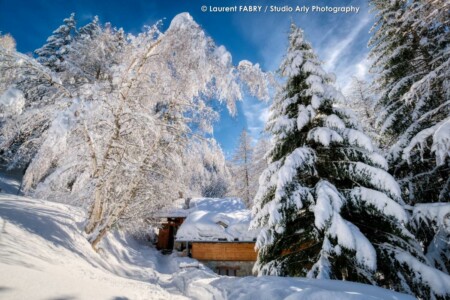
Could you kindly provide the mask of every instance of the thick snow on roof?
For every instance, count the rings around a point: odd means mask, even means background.
[[[251,211],[246,208],[242,200],[237,198],[196,198],[191,200],[189,207],[189,212],[186,219],[180,227],[176,236],[177,240],[182,241],[216,241],[224,239],[228,241],[253,241],[257,236],[259,231],[255,230],[249,230],[249,226],[251,219]]]
[[[178,218],[183,217],[187,217],[189,210],[186,206],[186,200],[182,198],[175,200],[169,207],[165,208],[158,212],[156,214],[157,217]]]

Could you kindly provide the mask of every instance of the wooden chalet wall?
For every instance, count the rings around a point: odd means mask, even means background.
[[[178,229],[183,222],[185,218],[183,217],[179,217],[181,218],[167,218],[167,220],[166,221],[162,223],[162,227],[160,228],[158,236],[157,249],[162,250],[172,250],[174,245],[174,237]]]
[[[216,242],[192,242],[192,248],[191,252],[193,258],[204,261],[256,261],[257,257],[257,252],[254,251],[255,243],[253,242]]]

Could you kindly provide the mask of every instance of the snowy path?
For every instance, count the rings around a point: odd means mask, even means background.
[[[313,299],[414,299],[410,297],[368,285],[326,280],[311,280],[298,278],[256,277],[237,278],[220,276],[205,268],[179,268],[180,264],[191,265],[195,260],[170,255],[164,256],[152,248],[121,233],[110,234],[102,243],[100,254],[93,252],[81,230],[84,214],[80,209],[65,205],[46,201],[14,196],[0,193],[0,299],[72,299],[105,299],[109,300],[140,299],[198,299],[202,300],[243,299]]]

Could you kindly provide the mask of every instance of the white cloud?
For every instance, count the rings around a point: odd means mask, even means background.
[[[342,70],[341,71],[342,74],[349,74],[346,76],[341,76],[341,80],[339,81],[342,85],[341,86],[342,91],[344,95],[348,94],[352,82],[351,78],[353,77],[357,77],[359,79],[364,80],[368,80],[370,76],[368,71],[371,64],[371,62],[365,57],[362,58],[362,59],[354,64],[350,65],[346,68]]]
[[[350,26],[351,30],[348,32],[346,37],[338,37],[333,40],[339,40],[333,44],[332,40],[329,45],[324,45],[317,51],[324,53],[323,57],[325,64],[325,69],[336,74],[337,81],[336,85],[344,91],[350,86],[351,78],[355,76],[366,80],[370,63],[367,59],[367,54],[368,50],[366,45],[368,36],[364,29],[368,28],[372,22],[371,16],[367,12],[358,19],[358,23],[354,24],[348,20],[346,26]]]
[[[270,113],[269,114],[269,109],[270,108],[266,107],[262,109],[260,114],[259,117],[259,121],[265,124],[268,121]]]
[[[343,55],[348,54],[348,52],[343,52],[349,48],[349,47],[355,40],[370,21],[369,15],[365,15],[360,21],[347,36],[337,43],[332,45],[328,45],[327,50],[324,57],[325,63],[325,68],[329,69],[333,67]]]
[[[247,129],[252,137],[256,140],[259,138],[264,129],[265,124],[267,120],[269,113],[269,103],[259,101],[253,98],[244,98],[242,107],[247,124]]]

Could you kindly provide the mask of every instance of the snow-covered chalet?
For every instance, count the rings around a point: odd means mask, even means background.
[[[157,248],[163,251],[169,251],[174,250],[179,251],[186,255],[198,260],[219,274],[233,276],[245,276],[252,275],[252,268],[256,260],[257,254],[255,250],[255,243],[258,231],[249,229],[251,213],[245,206],[242,200],[235,198],[196,198],[192,199],[180,199],[173,208],[160,212],[161,227],[158,235]]]

